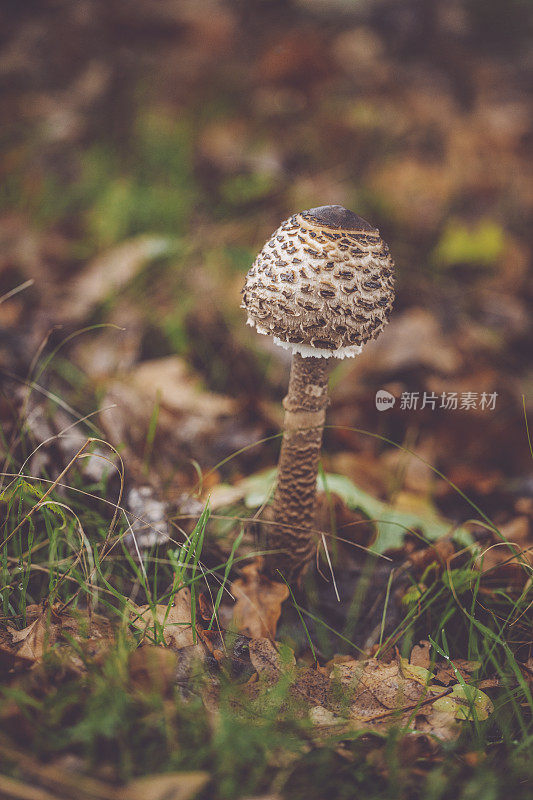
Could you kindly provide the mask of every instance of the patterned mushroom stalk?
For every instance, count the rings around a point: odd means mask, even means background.
[[[299,577],[313,552],[312,526],[314,517],[318,468],[326,408],[328,403],[328,378],[332,360],[356,356],[368,340],[376,338],[388,320],[394,298],[393,279],[393,263],[388,246],[380,237],[379,231],[358,215],[338,204],[311,209],[295,214],[281,224],[260,252],[246,277],[242,306],[248,313],[248,323],[260,333],[272,336],[276,344],[291,350],[293,354],[288,392],[283,402],[285,413],[283,438],[278,467],[278,477],[271,511],[274,523],[268,526],[267,548],[277,551],[266,563],[267,570],[273,572],[277,567],[287,578]]]

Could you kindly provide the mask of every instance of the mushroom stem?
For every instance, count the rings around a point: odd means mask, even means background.
[[[332,360],[328,358],[303,357],[299,354],[293,355],[288,391],[283,401],[285,410],[283,438],[278,465],[277,483],[273,500],[272,511],[274,524],[268,527],[267,542],[268,548],[281,551],[267,559],[266,567],[272,573],[277,567],[286,577],[295,578],[302,573],[313,552],[313,542],[310,530],[313,524],[316,498],[316,486],[320,453],[328,396],[328,380]]]

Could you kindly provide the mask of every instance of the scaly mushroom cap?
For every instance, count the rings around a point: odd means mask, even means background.
[[[339,205],[331,205],[312,209],[295,214],[281,224],[259,254],[246,277],[242,307],[248,311],[248,323],[261,333],[273,336],[276,343],[304,356],[344,358],[358,354],[366,341],[377,337],[388,320],[394,298],[393,279],[393,264],[388,247],[380,236],[379,231],[359,216]]]

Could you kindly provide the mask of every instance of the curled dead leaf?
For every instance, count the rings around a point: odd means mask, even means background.
[[[171,607],[161,604],[136,606],[132,614],[131,623],[133,627],[144,632],[155,629],[157,640],[161,636],[166,644],[174,649],[195,645],[191,615],[191,599],[190,590],[185,587],[176,592],[174,603]]]
[[[51,630],[47,623],[45,610],[40,616],[25,628],[19,631],[10,629],[13,644],[21,644],[17,651],[17,657],[25,659],[35,662],[42,658],[46,644],[52,643],[55,638],[55,632]]]
[[[254,639],[266,637],[274,639],[277,623],[280,617],[282,604],[290,594],[287,585],[272,580],[261,573],[261,561],[259,557],[242,569],[242,576],[232,583],[231,590],[236,599],[233,616],[234,622],[238,631],[247,635]]]
[[[47,650],[53,647],[58,651],[67,655],[70,668],[79,671],[84,671],[87,663],[79,656],[78,647],[82,648],[86,657],[94,660],[100,658],[107,650],[114,637],[113,628],[109,620],[98,614],[89,614],[86,609],[74,608],[61,609],[60,603],[52,606],[40,605],[29,605],[26,610],[27,618],[30,622],[23,630],[16,630],[8,625],[6,633],[0,640],[0,661],[7,665],[9,669],[29,668],[40,662]],[[76,649],[72,647],[73,639],[77,645]]]

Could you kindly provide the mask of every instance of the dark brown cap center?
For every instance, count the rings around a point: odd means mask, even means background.
[[[358,231],[376,231],[377,229],[361,217],[340,205],[328,205],[307,210],[300,213],[304,218],[317,224],[328,228]]]

